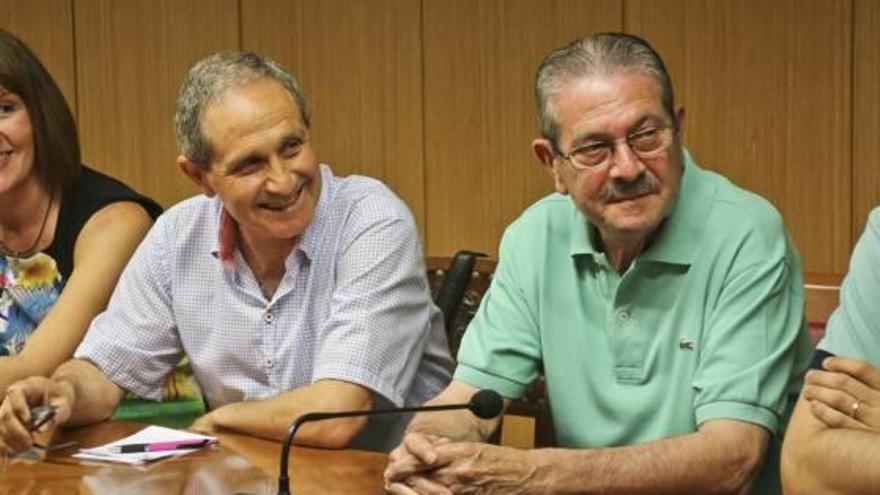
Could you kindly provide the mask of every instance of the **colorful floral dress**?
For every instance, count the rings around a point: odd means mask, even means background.
[[[77,180],[62,193],[57,222],[51,244],[40,252],[25,258],[19,258],[0,254],[0,356],[19,354],[28,339],[55,303],[73,271],[74,248],[81,230],[93,215],[109,204],[121,201],[135,202],[140,204],[154,220],[161,212],[161,207],[150,199],[140,195],[124,184],[83,165]]]
[[[18,354],[23,348],[26,340],[40,323],[57,300],[62,288],[62,279],[55,259],[41,251],[27,258],[18,258],[0,255],[0,357]]]

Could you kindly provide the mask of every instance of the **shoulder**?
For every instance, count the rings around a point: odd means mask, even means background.
[[[748,238],[768,246],[775,245],[786,240],[786,233],[782,216],[775,206],[766,199],[755,193],[739,187],[726,178],[714,172],[698,169],[701,181],[705,183],[705,187],[714,188],[714,193],[707,218],[706,226],[710,235],[729,240],[733,238]]]
[[[870,212],[862,238],[868,243],[876,249],[880,249],[880,207],[877,207]],[[880,254],[879,252],[874,254]]]
[[[514,243],[524,243],[530,246],[541,246],[558,241],[565,241],[571,236],[572,220],[572,215],[581,215],[569,196],[556,193],[552,193],[540,199],[525,209],[505,230],[502,242],[507,244]]]
[[[337,218],[344,218],[347,223],[371,223],[387,221],[403,221],[409,224],[416,225],[410,210],[403,200],[396,195],[387,185],[376,179],[359,175],[352,175],[344,177],[333,176],[329,167],[325,165],[322,169],[322,176],[327,195],[327,205],[330,214]]]
[[[222,208],[222,203],[216,198],[212,198],[202,195],[198,195],[183,200],[168,208],[156,221],[157,228],[181,234],[188,232],[216,228]]]
[[[118,202],[130,202],[140,207],[148,215],[154,219],[160,215],[162,211],[161,206],[150,198],[138,193],[122,182],[110,176],[97,171],[87,166],[83,166],[79,177],[72,187],[66,192],[64,201],[73,216],[88,216],[110,204]]]

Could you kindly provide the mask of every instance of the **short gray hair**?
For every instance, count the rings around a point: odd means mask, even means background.
[[[176,137],[179,150],[187,159],[204,169],[208,167],[211,157],[211,145],[204,133],[202,126],[203,115],[208,106],[218,100],[228,91],[262,79],[276,80],[288,91],[299,110],[302,121],[308,129],[310,122],[310,113],[306,98],[295,78],[278,63],[268,58],[252,52],[224,52],[212,55],[196,63],[189,71],[178,93],[175,115],[175,123]]]
[[[573,79],[607,75],[621,71],[646,74],[654,77],[660,87],[662,104],[671,118],[675,119],[673,90],[670,77],[662,60],[655,50],[644,40],[636,36],[620,33],[598,33],[574,41],[566,46],[552,52],[543,60],[537,71],[535,88],[537,102],[538,124],[541,135],[556,147],[559,132],[557,116],[551,101]]]

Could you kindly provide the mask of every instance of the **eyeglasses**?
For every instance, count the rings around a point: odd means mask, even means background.
[[[646,159],[656,158],[669,148],[673,140],[675,128],[669,125],[662,125],[634,132],[623,138],[611,141],[594,141],[575,147],[566,154],[559,154],[561,158],[568,160],[575,169],[582,170],[594,170],[609,164],[618,144],[625,141],[628,146],[639,158]]]

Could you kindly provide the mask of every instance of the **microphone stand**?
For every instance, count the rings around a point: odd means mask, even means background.
[[[490,390],[482,390],[474,395],[469,403],[427,406],[355,411],[325,412],[313,412],[304,414],[295,419],[287,431],[282,444],[278,491],[277,495],[291,495],[288,473],[288,469],[290,449],[296,432],[302,424],[309,422],[342,418],[416,412],[441,411],[469,409],[477,416],[486,419],[492,418],[499,415],[504,407],[501,397],[495,392]]]

